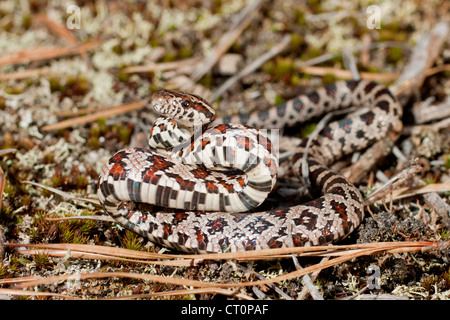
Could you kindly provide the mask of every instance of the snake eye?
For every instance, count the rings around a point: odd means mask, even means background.
[[[189,100],[185,100],[182,102],[182,106],[185,108],[188,108],[190,106],[191,102]]]

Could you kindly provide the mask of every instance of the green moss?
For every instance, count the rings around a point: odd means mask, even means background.
[[[172,52],[167,52],[164,56],[163,58],[163,62],[171,62],[176,60],[176,54],[175,54]]]
[[[319,48],[312,48],[310,47],[302,54],[301,59],[306,61],[307,60],[320,56],[322,54],[322,50]]]
[[[60,79],[56,77],[50,77],[48,80],[50,85],[50,89],[52,93],[53,93],[57,91],[61,91],[62,88]]]
[[[100,131],[101,132],[106,132],[107,129],[106,124],[107,119],[105,118],[100,118],[95,122],[99,125]]]
[[[18,217],[17,216],[14,212],[13,208],[10,204],[3,203],[1,207],[0,208],[0,224],[6,226],[11,226],[15,225],[18,221]]]
[[[438,232],[441,237],[441,240],[445,241],[449,239],[450,237],[450,231],[449,231],[445,229],[440,229],[439,232]]]
[[[118,78],[120,82],[127,82],[130,77],[130,74],[129,73],[125,73],[121,71],[118,74]]]
[[[85,222],[84,221],[75,219],[69,220],[69,222],[65,221],[58,225],[60,240],[60,242],[64,243],[85,244],[89,242],[89,235],[85,232],[80,231],[82,224],[81,222],[79,226],[79,221]]]
[[[295,20],[298,25],[305,26],[307,23],[304,13],[304,11],[300,9],[296,9],[295,12]]]
[[[87,144],[91,149],[96,150],[100,147],[100,145],[99,138],[96,136],[92,136],[88,138],[87,143]]]
[[[50,260],[48,254],[44,253],[40,253],[33,255],[33,258],[32,258],[35,264],[36,268],[40,269],[47,268],[50,264]]]
[[[383,26],[382,24],[381,29],[376,30],[379,32],[379,40],[377,41],[407,41],[408,39],[408,34],[405,32],[400,31],[402,30],[396,30],[389,25],[387,26]]]
[[[301,82],[301,77],[297,74],[293,74],[291,77],[291,85],[295,86],[300,84]]]
[[[112,47],[112,52],[116,54],[117,55],[122,55],[124,52],[124,48],[123,50],[122,44],[119,43]]]
[[[124,247],[131,250],[140,250],[142,247],[142,237],[141,237],[135,233],[128,230],[127,229],[124,237],[122,241]]]
[[[323,10],[321,6],[321,0],[309,0],[308,2],[308,6],[309,6],[313,13],[318,14],[323,12]]]
[[[274,75],[275,71],[275,64],[273,60],[269,60],[263,64],[263,71],[268,74],[270,75]]]
[[[304,40],[302,36],[298,34],[294,33],[292,33],[291,36],[291,41],[290,46],[292,51],[296,52],[302,48],[300,47],[304,44]]]
[[[431,174],[427,174],[424,179],[425,183],[428,184],[433,184],[437,183],[437,177]]]
[[[15,95],[20,94],[24,92],[25,88],[17,85],[16,86],[12,86],[8,85],[4,90],[4,92],[8,94]]]
[[[450,154],[446,154],[443,156],[444,166],[448,171],[450,168]]]
[[[91,234],[96,227],[96,222],[93,220],[82,220],[82,222],[80,226],[79,227],[79,232],[83,233],[84,234]]]
[[[10,20],[6,20],[3,24],[2,22],[2,29],[7,32],[11,31],[11,30],[13,27],[14,26],[13,21],[11,18]]]
[[[185,47],[184,47],[179,50],[179,55],[180,59],[184,59],[192,57],[193,55],[192,49]]]
[[[399,61],[403,60],[403,49],[398,47],[392,47],[394,48],[390,48],[389,53],[387,58],[389,62],[395,63]]]
[[[273,62],[273,60],[266,62],[263,66],[263,70],[272,77],[276,80],[282,80],[291,85],[291,79],[294,74],[295,68],[294,60],[289,57],[277,57]]]
[[[426,275],[421,279],[421,283],[422,287],[430,293],[433,293],[435,290],[435,286],[439,281],[439,277],[435,275]]]
[[[200,84],[207,88],[211,88],[213,80],[211,76],[210,75],[206,75],[204,76],[198,81],[199,83]]]
[[[121,128],[119,132],[119,140],[122,142],[127,143],[130,141],[131,137],[133,131],[132,128],[128,127],[123,127],[125,128]]]
[[[335,83],[336,81],[336,77],[332,74],[326,74],[322,79],[323,84],[324,86]]]
[[[450,267],[445,273],[444,271],[443,278],[443,279],[448,290],[450,287]]]
[[[10,276],[10,274],[7,267],[5,266],[1,263],[0,264],[0,279],[2,279],[6,278]]]
[[[307,137],[307,136],[313,132],[316,126],[316,125],[314,122],[313,124],[309,124],[302,126],[300,130],[301,136],[303,138]]]
[[[26,14],[22,16],[22,27],[26,30],[28,30],[30,28],[32,21],[31,15],[30,14]]]
[[[6,99],[4,97],[0,96],[0,110],[5,110],[6,108]]]
[[[283,58],[281,57],[276,60],[277,68],[277,74],[280,76],[290,75],[294,68],[294,63],[293,59],[289,58]]]
[[[66,85],[68,93],[68,94],[73,95],[83,96],[84,95],[88,92],[90,88],[90,84],[87,78],[83,76],[80,76],[76,77],[69,77],[67,80]]]
[[[281,105],[284,101],[284,100],[281,96],[277,94],[275,97],[275,105]]]

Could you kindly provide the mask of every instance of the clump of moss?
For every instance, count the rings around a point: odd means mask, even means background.
[[[93,234],[93,231],[96,227],[95,221],[89,220],[75,219],[71,219],[73,220],[64,221],[58,224],[58,233],[60,242],[65,243],[84,244],[88,243],[90,239]]]
[[[445,154],[443,157],[444,162],[444,166],[447,170],[450,169],[450,154]]]
[[[31,26],[32,22],[32,18],[30,14],[26,14],[22,16],[22,27],[26,30],[28,30]]]
[[[2,264],[4,263],[0,263],[0,279],[8,278],[10,275],[10,273],[7,267]]]
[[[140,250],[142,247],[142,237],[141,237],[135,233],[128,230],[127,229],[125,235],[123,238],[122,243],[125,248],[132,250]]]
[[[295,12],[295,18],[294,18],[297,24],[301,26],[305,26],[307,23],[304,12],[304,10],[298,9],[296,9]]]
[[[9,85],[4,88],[4,92],[11,95],[16,95],[20,94],[24,92],[25,88],[24,86],[14,85],[16,86]]]
[[[403,50],[402,48],[398,47],[393,47],[389,49],[387,60],[392,63],[396,63],[403,60],[404,59]]]
[[[120,124],[115,124],[112,129],[112,133],[116,136],[120,143],[129,144],[134,128],[134,124],[129,124],[125,126],[124,126]]]
[[[48,254],[44,252],[34,254],[32,258],[36,268],[38,269],[42,269],[47,268],[51,263]]]
[[[322,81],[324,86],[335,83],[336,81],[336,77],[332,74],[327,74],[323,77]]]
[[[4,97],[0,96],[0,110],[5,110],[6,108],[6,99]]]
[[[273,60],[267,61],[263,66],[263,70],[277,81],[283,81],[287,84],[292,84],[292,79],[296,74],[295,69],[295,65],[294,60],[290,57],[278,57]]]
[[[62,174],[62,170],[59,166],[55,168],[55,174],[51,177],[50,182],[50,186],[57,188],[61,188],[63,191],[80,190],[84,190],[89,183],[88,177],[81,173],[78,166],[73,166],[68,174]]]
[[[70,97],[71,98],[80,96],[84,96],[90,89],[90,84],[87,78],[80,75],[75,77],[71,76],[64,80],[58,77],[50,77],[48,80],[50,85],[50,89],[52,93],[60,92],[59,100],[61,100],[66,97]]]

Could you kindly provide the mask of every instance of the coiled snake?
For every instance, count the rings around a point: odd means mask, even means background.
[[[317,89],[308,95],[302,95],[268,111],[218,119],[207,102],[194,95],[165,90],[152,95],[152,107],[161,115],[154,124],[149,140],[150,150],[128,148],[117,152],[104,167],[99,177],[97,195],[103,207],[117,222],[154,242],[179,250],[196,253],[250,250],[324,244],[344,238],[359,225],[363,217],[363,199],[358,189],[344,177],[327,167],[338,159],[368,146],[391,132],[400,132],[402,109],[396,99],[384,85],[361,80],[341,82]],[[276,182],[277,158],[270,140],[262,131],[251,128],[280,128],[293,125],[331,111],[351,107],[365,107],[341,120],[330,123],[312,140],[307,157],[311,189],[319,191],[321,195],[314,200],[288,208],[256,213],[241,213],[260,204]],[[301,164],[307,141],[303,140],[291,160],[291,170],[301,177]]]

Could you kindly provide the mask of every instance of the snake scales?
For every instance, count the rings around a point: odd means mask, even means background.
[[[329,169],[328,166],[343,156],[366,147],[390,133],[401,131],[401,105],[384,85],[362,80],[342,82],[320,88],[266,111],[243,116],[226,117],[215,120],[214,110],[201,97],[165,90],[152,95],[152,107],[161,115],[153,126],[149,142],[151,150],[130,148],[119,151],[106,164],[99,177],[97,195],[103,207],[117,222],[154,242],[179,250],[196,253],[250,250],[324,244],[344,238],[359,225],[363,217],[363,201],[359,190],[343,176]],[[306,203],[282,209],[256,213],[242,213],[262,202],[275,183],[277,167],[277,159],[270,141],[262,132],[252,128],[280,128],[293,125],[331,111],[351,107],[365,107],[341,120],[330,123],[313,140],[307,152],[311,190],[319,190],[319,197]],[[290,162],[292,171],[301,177],[301,163],[305,152],[306,140],[302,140]]]

